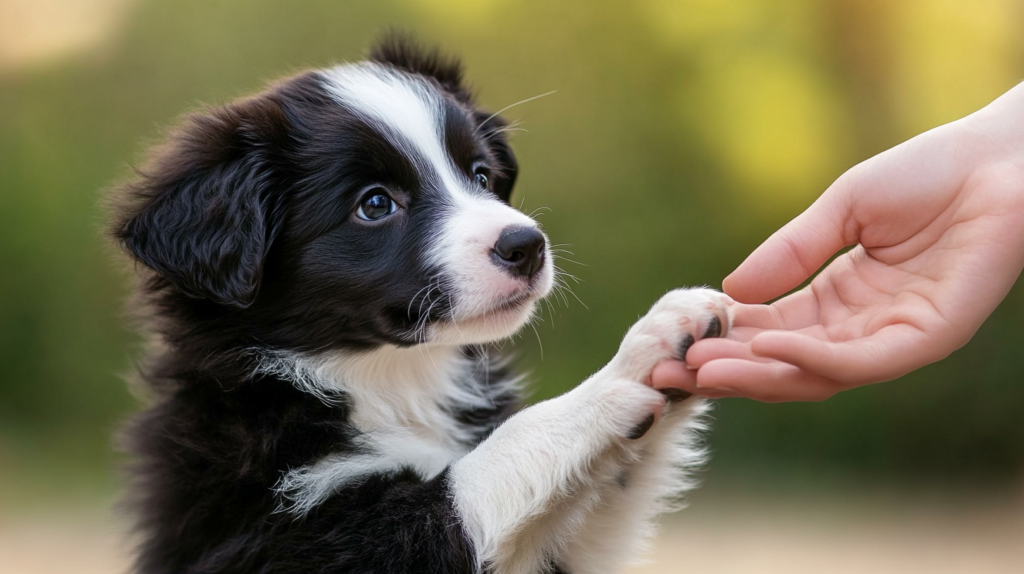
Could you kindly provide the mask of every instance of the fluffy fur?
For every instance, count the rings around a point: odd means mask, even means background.
[[[112,231],[141,272],[140,296],[161,347],[140,369],[154,399],[123,434],[135,461],[133,499],[141,541],[136,570],[146,574],[312,573],[469,573],[612,572],[640,554],[655,515],[668,509],[691,484],[687,474],[703,458],[697,435],[706,405],[695,398],[671,401],[644,384],[657,361],[680,356],[694,339],[729,328],[728,299],[708,290],[673,291],[632,328],[610,364],[566,395],[518,411],[520,380],[487,344],[511,335],[528,321],[555,278],[547,241],[533,220],[508,206],[518,167],[499,118],[479,109],[464,86],[457,62],[391,37],[365,62],[298,74],[253,97],[193,114],[156,150],[138,178],[122,187]]]

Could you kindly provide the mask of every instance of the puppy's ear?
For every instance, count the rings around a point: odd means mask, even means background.
[[[389,29],[381,38],[370,52],[369,59],[376,62],[386,64],[407,72],[432,78],[443,88],[463,103],[470,103],[472,99],[471,93],[463,84],[463,69],[461,63],[457,58],[443,54],[438,48],[426,48],[419,43],[412,34]]]
[[[269,150],[279,150],[286,142],[287,117],[279,103],[269,94],[189,117],[184,126],[172,134],[168,143],[156,149],[151,160],[138,179],[123,187],[121,214],[112,231],[125,249],[137,260],[155,271],[160,279],[189,296],[239,308],[249,307],[257,295],[264,259],[281,223],[280,199],[275,192],[275,159]]]
[[[497,168],[494,172],[492,188],[495,194],[508,204],[518,173],[518,164],[504,130],[508,127],[508,123],[501,117],[480,111],[474,113],[478,126],[478,131],[486,142],[492,155],[498,162]]]

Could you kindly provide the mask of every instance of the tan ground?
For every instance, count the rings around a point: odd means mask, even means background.
[[[893,497],[877,500],[823,500],[767,505],[760,501],[744,503],[735,499],[695,500],[694,508],[668,521],[655,545],[655,564],[633,570],[630,574],[697,573],[830,573],[1024,574],[1024,502],[1017,497],[990,497],[986,503],[961,501],[953,493],[949,498],[912,503]],[[126,561],[114,521],[96,510],[62,514],[37,512],[0,515],[0,574],[118,574],[126,571]]]

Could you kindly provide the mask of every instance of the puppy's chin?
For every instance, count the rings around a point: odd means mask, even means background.
[[[432,327],[429,339],[431,343],[462,345],[482,344],[494,342],[512,336],[528,323],[536,310],[537,300],[522,303],[513,308],[502,308],[493,312],[480,315],[463,320],[450,320],[436,324]]]
[[[546,294],[546,288],[543,294],[532,293],[527,297],[520,300],[501,301],[490,311],[463,319],[449,320],[434,324],[431,328],[428,339],[430,343],[460,345],[484,344],[498,341],[512,336],[527,324],[533,317],[540,299]]]

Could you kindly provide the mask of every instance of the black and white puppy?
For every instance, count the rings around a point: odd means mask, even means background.
[[[383,42],[368,61],[298,74],[253,97],[190,116],[153,155],[148,166],[120,190],[113,234],[142,270],[140,294],[159,345],[140,370],[153,402],[124,432],[136,463],[134,501],[142,541],[136,570],[145,574],[310,573],[603,573],[616,571],[639,553],[651,532],[651,520],[691,485],[686,472],[703,459],[697,434],[706,405],[696,398],[667,397],[644,384],[656,362],[680,355],[697,337],[722,335],[731,324],[727,297],[707,289],[669,292],[629,332],[609,365],[568,393],[517,412],[520,380],[484,345],[510,336],[528,322],[555,279],[548,243],[535,221],[508,205],[517,169],[501,119],[477,108],[463,83],[458,63],[395,39]]]

